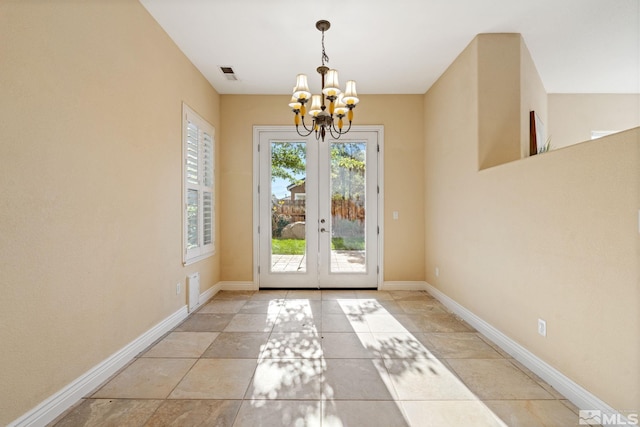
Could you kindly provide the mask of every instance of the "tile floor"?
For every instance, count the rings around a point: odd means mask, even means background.
[[[77,426],[343,426],[398,426],[545,426],[562,427],[578,425],[577,409],[548,385],[452,314],[425,291],[284,291],[221,292],[98,389],[53,423],[56,427]]]

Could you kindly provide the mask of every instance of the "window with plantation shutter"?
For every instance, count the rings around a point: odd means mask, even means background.
[[[212,255],[215,248],[214,169],[214,128],[185,104],[183,104],[183,179],[184,194],[183,235],[183,260],[184,264],[192,263]]]

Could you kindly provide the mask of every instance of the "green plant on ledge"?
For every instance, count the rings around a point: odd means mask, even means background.
[[[550,137],[546,140],[545,144],[538,149],[538,154],[545,153],[551,150],[551,137]]]

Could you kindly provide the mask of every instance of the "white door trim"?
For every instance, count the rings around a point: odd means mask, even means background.
[[[258,150],[261,132],[292,132],[293,126],[273,126],[257,125],[253,127],[253,282],[256,288],[260,287],[258,268],[260,256],[259,252],[260,248],[258,229],[260,221],[259,191],[260,179],[260,158]],[[378,221],[379,226],[377,260],[378,265],[377,288],[380,289],[384,280],[384,185],[384,125],[353,125],[352,130],[365,132],[369,131],[378,133],[378,143],[377,170],[379,194],[377,199]]]

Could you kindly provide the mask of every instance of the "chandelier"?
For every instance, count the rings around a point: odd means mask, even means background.
[[[330,27],[330,22],[322,19],[316,23],[316,28],[322,32],[322,65],[317,68],[317,72],[321,75],[322,95],[310,95],[306,74],[298,74],[292,97],[289,105],[295,114],[294,121],[298,134],[305,137],[315,132],[316,139],[324,141],[327,132],[335,139],[348,132],[351,128],[353,117],[353,110],[359,102],[356,91],[356,81],[347,81],[344,93],[339,87],[337,70],[331,69],[324,64],[330,61],[325,51],[324,40],[324,34]],[[308,113],[311,118],[312,122],[309,126],[305,123],[306,105],[311,98],[311,106]],[[348,126],[345,131],[343,120],[346,116],[348,121]],[[304,130],[299,127],[301,123]],[[327,111],[327,101],[329,105]]]

